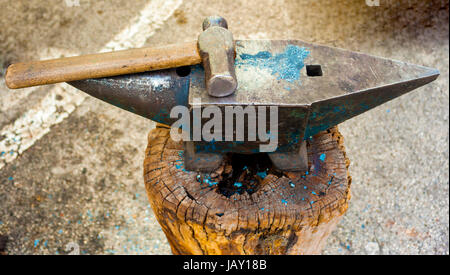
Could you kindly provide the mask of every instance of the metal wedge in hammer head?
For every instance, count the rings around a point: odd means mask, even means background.
[[[212,16],[205,19],[203,23],[203,31],[198,38],[198,45],[200,54],[202,58],[202,63],[205,70],[205,79],[206,89],[210,96],[219,97],[223,97],[231,95],[237,89],[237,82],[234,65],[235,59],[235,45],[232,34],[228,29],[228,25],[225,19],[219,16]]]

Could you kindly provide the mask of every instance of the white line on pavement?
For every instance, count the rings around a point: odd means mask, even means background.
[[[35,106],[27,111],[14,122],[4,127],[0,131],[0,169],[17,158],[21,154],[50,131],[50,127],[61,122],[81,104],[87,96],[67,84],[64,83],[55,85],[45,97]],[[182,0],[153,0],[147,4],[137,17],[132,20],[131,24],[119,33],[99,51],[104,52],[129,48],[142,47],[147,39],[154,34],[182,3]],[[69,55],[76,55],[76,53],[71,54]]]

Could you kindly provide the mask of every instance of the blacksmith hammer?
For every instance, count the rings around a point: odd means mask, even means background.
[[[61,82],[65,82],[95,97],[136,114],[170,126],[178,120],[170,115],[175,106],[186,106],[192,113],[197,108],[214,106],[224,110],[231,107],[264,107],[265,116],[276,109],[277,123],[277,149],[268,153],[274,165],[282,171],[304,171],[309,168],[305,145],[311,137],[344,121],[435,80],[440,75],[438,70],[408,63],[296,40],[234,40],[225,20],[220,17],[209,17],[204,22],[198,41],[155,48],[145,48],[44,61],[14,64],[9,67],[5,77],[7,86],[13,89]],[[242,141],[221,139],[185,141],[185,166],[187,170],[207,172],[212,171],[220,165],[224,153],[252,154],[261,152],[262,139],[249,139]],[[228,126],[241,119],[236,116],[232,120],[223,122]]]
[[[208,92],[211,96],[223,97],[232,94],[237,86],[237,82],[234,68],[235,48],[233,37],[224,18],[216,16],[210,16],[203,23],[203,31],[199,36],[197,43],[193,42],[154,48],[144,48],[96,54],[42,61],[30,62],[13,64],[8,67],[5,77],[7,86],[12,89],[80,80],[91,78],[97,78],[159,70],[202,63],[205,70],[205,81]]]

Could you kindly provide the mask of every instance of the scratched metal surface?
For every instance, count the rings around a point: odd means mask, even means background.
[[[206,96],[203,69],[195,70],[191,78],[190,93],[190,102],[192,106],[194,98],[201,98],[203,104],[231,105],[229,104],[258,105],[299,106],[311,105],[318,102],[348,95],[352,93],[365,92],[371,89],[401,83],[409,82],[418,78],[437,77],[438,71],[434,69],[389,59],[332,47],[317,45],[298,40],[236,40],[236,73],[238,80],[238,87],[233,95],[223,98]],[[307,76],[305,65],[322,65],[323,76]]]

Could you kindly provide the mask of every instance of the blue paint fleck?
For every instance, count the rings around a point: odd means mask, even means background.
[[[242,187],[242,183],[238,182],[236,182],[235,181],[234,186],[239,188]]]
[[[39,244],[39,240],[35,240],[34,243],[34,247],[37,247]]]
[[[13,181],[14,178],[11,176],[7,179],[10,181]]]
[[[217,182],[209,182],[209,186],[211,187],[217,184]]]
[[[240,54],[236,61],[236,66],[249,65],[263,69],[267,69],[271,71],[272,75],[277,75],[278,80],[282,79],[292,83],[297,80],[299,80],[300,75],[300,71],[304,66],[304,59],[311,53],[306,48],[288,44],[282,53],[274,55],[267,51],[262,51],[254,55],[246,54]]]
[[[280,201],[285,204],[286,205],[287,205],[287,201],[283,199]]]
[[[324,153],[320,155],[320,159],[323,163],[324,162],[326,158],[326,153],[325,155]]]
[[[114,254],[117,252],[115,250],[107,249],[106,252],[109,253]]]
[[[267,177],[267,172],[265,171],[261,171],[263,172],[258,172],[257,174],[260,178],[265,179],[263,178]]]
[[[366,212],[371,206],[369,203],[362,211],[362,212]]]
[[[362,110],[366,110],[370,109],[369,105],[365,104],[366,103],[361,103],[360,106]]]

